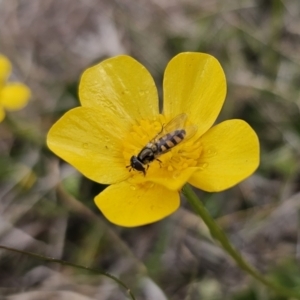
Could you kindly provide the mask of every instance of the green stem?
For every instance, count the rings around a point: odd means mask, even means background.
[[[282,295],[286,297],[293,297],[300,300],[300,294],[296,292],[286,288],[276,285],[278,284],[273,283],[267,279],[254,268],[246,262],[239,252],[233,247],[223,230],[221,229],[210,215],[204,206],[195,193],[190,185],[186,184],[183,188],[183,193],[195,212],[200,216],[209,229],[212,236],[217,240],[218,240],[226,252],[233,258],[240,268],[246,272],[264,285]]]
[[[131,298],[133,300],[135,300],[135,298],[128,286],[126,285],[120,280],[114,276],[106,272],[100,270],[87,267],[73,263],[62,260],[49,257],[34,253],[16,249],[1,245],[0,244],[0,249],[4,249],[10,251],[34,257],[40,260],[57,263],[64,265],[70,266],[72,267],[81,269],[100,274],[109,278],[113,280],[121,286],[125,288],[128,294]]]

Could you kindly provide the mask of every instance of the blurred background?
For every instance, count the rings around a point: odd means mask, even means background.
[[[0,0],[0,52],[8,57],[14,66],[11,80],[24,82],[32,89],[32,97],[28,106],[21,111],[9,113],[0,126],[0,244],[69,261],[86,266],[102,269],[120,278],[131,288],[137,299],[156,300],[232,299],[237,300],[277,300],[288,299],[272,293],[239,269],[227,254],[210,237],[207,229],[182,198],[182,207],[173,215],[152,225],[129,229],[111,225],[94,205],[93,197],[105,187],[88,180],[49,151],[45,144],[46,134],[53,123],[68,110],[79,105],[77,94],[79,77],[84,69],[106,58],[125,53],[131,55],[147,67],[154,77],[161,95],[163,73],[167,62],[179,52],[188,51],[207,52],[217,57],[224,69],[228,80],[227,100],[218,121],[235,118],[245,119],[256,131],[261,141],[261,165],[254,175],[237,186],[221,193],[197,192],[212,215],[249,262],[274,281],[288,288],[300,289],[300,219],[300,113],[300,6],[298,0],[143,0],[139,1],[127,0],[42,0]],[[98,274],[58,264],[45,262],[26,255],[0,250],[0,299],[68,299],[83,300],[90,299],[113,300],[129,299],[124,289],[110,279]]]

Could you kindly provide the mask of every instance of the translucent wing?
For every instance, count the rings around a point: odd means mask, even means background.
[[[184,128],[186,132],[186,136],[184,138],[183,142],[188,140],[189,139],[194,136],[197,131],[198,127],[195,125],[190,125],[192,126],[187,126],[189,127]]]
[[[175,130],[182,129],[184,129],[186,121],[187,121],[187,114],[183,113],[183,114],[178,115],[175,117],[165,125],[163,125],[163,135],[167,134]]]
[[[167,134],[179,129],[185,129],[185,124],[187,119],[187,115],[184,113],[179,115],[178,115],[171,120],[166,124],[163,124],[162,127],[161,131],[155,136],[153,140],[157,140],[166,135],[168,135]]]
[[[153,140],[158,140],[168,134],[174,132],[172,131],[184,129],[186,132],[186,136],[185,134],[184,141],[185,141],[191,138],[197,131],[198,127],[195,125],[191,125],[186,127],[187,115],[188,114],[183,113],[179,115],[178,115],[166,124],[161,126],[163,127],[162,128],[160,132],[155,136]]]

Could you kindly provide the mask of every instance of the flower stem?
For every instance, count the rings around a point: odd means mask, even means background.
[[[223,230],[221,229],[210,215],[203,204],[199,199],[195,193],[190,185],[186,184],[183,188],[183,193],[195,212],[200,216],[209,229],[211,234],[214,239],[218,240],[226,252],[233,258],[240,268],[246,272],[264,285],[271,289],[277,293],[282,295],[286,297],[293,297],[300,300],[300,294],[295,291],[279,286],[272,282],[267,279],[247,262],[244,259],[238,251],[230,242]]]
[[[127,294],[129,295],[132,300],[135,300],[135,298],[128,286],[119,279],[112,275],[106,272],[96,269],[80,265],[62,260],[53,258],[51,257],[44,256],[39,254],[26,251],[13,248],[2,245],[0,245],[0,249],[4,249],[5,250],[27,255],[41,260],[51,262],[58,263],[64,265],[70,266],[74,268],[82,269],[90,272],[94,272],[102,275],[107,277],[111,279],[121,286],[126,289]]]

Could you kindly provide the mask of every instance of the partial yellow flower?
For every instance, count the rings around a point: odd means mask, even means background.
[[[47,142],[50,149],[89,178],[97,182],[111,185],[95,198],[96,204],[105,216],[112,222],[119,225],[131,227],[151,223],[170,215],[179,207],[180,201],[179,191],[186,182],[206,191],[214,192],[224,190],[236,184],[252,174],[259,164],[259,142],[256,134],[248,124],[241,120],[229,120],[212,127],[222,107],[226,92],[226,81],[224,73],[218,61],[212,56],[202,53],[180,53],[169,62],[164,75],[164,98],[163,111],[160,115],[157,90],[151,76],[143,66],[131,57],[123,55],[108,59],[86,70],[83,74],[80,82],[79,91],[81,106],[69,111],[53,125],[48,134]],[[183,129],[196,128],[196,133],[190,138],[179,143],[165,153],[158,156],[148,164],[144,164],[145,171],[141,172],[130,166],[132,157],[137,156],[149,142],[157,143],[157,135],[165,129],[169,121],[183,114],[188,117]]]
[[[5,111],[4,109],[13,111],[14,110],[18,110],[23,108],[27,104],[29,99],[31,95],[30,89],[25,85],[17,82],[9,83],[8,84],[7,80],[11,72],[11,64],[9,60],[4,56],[0,54],[0,123],[4,119],[5,115]]]

